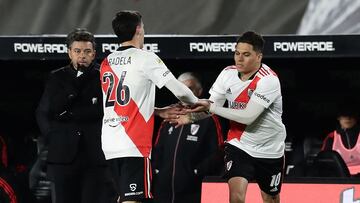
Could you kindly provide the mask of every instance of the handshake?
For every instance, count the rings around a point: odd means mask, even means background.
[[[179,126],[191,123],[209,116],[209,112],[210,106],[213,102],[207,99],[199,99],[195,104],[191,105],[186,105],[182,103],[178,103],[174,104],[161,108],[157,108],[155,109],[155,113],[158,117],[159,116],[169,123],[176,124],[175,128],[176,127],[180,127]]]

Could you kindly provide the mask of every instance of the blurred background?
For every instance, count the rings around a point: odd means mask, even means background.
[[[124,9],[140,11],[143,15],[147,34],[195,34],[199,35],[220,34],[238,34],[247,30],[255,30],[263,34],[342,34],[359,33],[360,29],[359,21],[360,17],[360,2],[356,0],[300,0],[296,1],[280,0],[254,0],[250,1],[240,0],[195,0],[170,1],[158,0],[93,0],[89,1],[81,0],[74,1],[68,0],[36,0],[32,1],[20,0],[0,0],[0,35],[47,34],[64,34],[69,32],[75,27],[85,27],[95,34],[112,34],[110,22],[116,12]]]

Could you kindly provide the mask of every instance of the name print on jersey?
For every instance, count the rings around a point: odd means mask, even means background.
[[[109,61],[109,65],[122,65],[131,64],[131,57],[116,57],[114,58],[110,58]]]

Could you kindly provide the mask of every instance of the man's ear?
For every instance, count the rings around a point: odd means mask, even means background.
[[[71,56],[71,51],[68,47],[67,51],[69,58],[72,59]]]
[[[137,25],[136,30],[136,34],[135,32],[136,36],[138,34],[140,34],[141,30],[141,25]]]

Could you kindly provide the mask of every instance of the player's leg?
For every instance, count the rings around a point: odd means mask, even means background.
[[[227,144],[225,148],[225,172],[224,177],[228,180],[230,203],[241,203],[245,202],[246,193],[249,180],[253,180],[255,170],[253,164],[252,157],[243,151],[236,147],[229,144]]]
[[[282,183],[284,171],[284,157],[280,157],[282,158],[272,159],[263,159],[257,158],[256,161],[256,172],[257,176],[255,178],[261,190],[261,196],[263,200],[264,203],[279,203],[280,201],[280,194]]]
[[[248,182],[245,178],[241,177],[232,177],[228,182],[229,189],[230,203],[244,203],[248,184]]]
[[[262,191],[261,190],[261,194],[263,201],[263,203],[279,203],[280,201],[280,196],[279,194],[275,195],[270,195]]]

